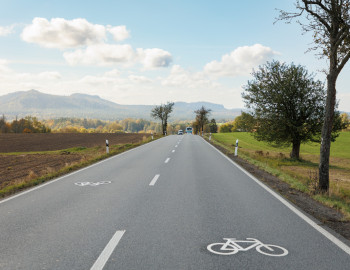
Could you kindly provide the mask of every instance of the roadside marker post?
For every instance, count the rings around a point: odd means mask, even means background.
[[[235,151],[235,155],[233,156],[237,156],[238,154],[237,155],[238,149],[238,138],[236,141]]]
[[[153,134],[153,132],[151,132],[152,137],[152,141],[154,139]]]
[[[211,132],[209,136],[209,141],[211,141]]]
[[[109,142],[110,141],[106,140],[106,152],[108,155],[109,151]]]

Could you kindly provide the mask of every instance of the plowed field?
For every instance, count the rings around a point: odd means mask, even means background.
[[[149,136],[149,134],[120,133],[91,133],[87,134],[81,133],[76,134],[56,133],[50,133],[42,134],[35,133],[31,134],[0,134],[0,153],[20,152],[48,151],[65,149],[75,147],[85,147],[104,146],[107,138],[109,141],[110,145],[130,143],[135,143],[141,141],[144,136]]]

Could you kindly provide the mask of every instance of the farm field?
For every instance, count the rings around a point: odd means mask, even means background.
[[[34,185],[77,168],[87,165],[104,157],[107,157],[105,143],[106,139],[109,139],[110,151],[110,155],[121,152],[150,139],[150,135],[146,134],[135,134],[131,133],[127,134],[122,133],[118,134],[108,134],[104,133],[96,134],[54,134],[56,133],[40,134],[0,134],[0,197],[13,193],[18,190]]]
[[[73,133],[69,134],[65,133],[40,133],[18,134],[8,133],[6,134],[0,134],[0,153],[21,152],[31,152],[50,151],[59,150],[76,147],[86,147],[86,148],[98,146],[105,146],[106,139],[108,139],[111,145],[117,144],[132,143],[139,142],[144,136],[149,137],[149,134],[125,133]]]
[[[316,195],[319,154],[319,144],[315,143],[301,144],[300,154],[301,160],[290,160],[289,155],[291,147],[276,148],[264,142],[256,141],[251,134],[243,132],[236,132],[234,133],[219,133],[211,135],[215,141],[234,151],[234,146],[237,138],[239,141],[239,146],[238,155],[251,161],[261,168],[277,176],[288,183],[293,187],[317,197],[321,201],[325,200],[320,196]],[[330,170],[330,191],[325,203],[333,207],[342,209],[350,214],[350,132],[342,132],[335,142],[331,144]]]

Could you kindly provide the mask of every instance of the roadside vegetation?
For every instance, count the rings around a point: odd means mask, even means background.
[[[50,133],[51,129],[42,123],[35,117],[28,116],[24,118],[18,119],[17,118],[11,122],[7,121],[5,115],[1,115],[3,116],[0,119],[0,133]]]
[[[274,147],[265,142],[257,141],[251,133],[245,132],[233,132],[231,133],[222,133],[212,134],[212,142],[228,150],[233,154],[236,140],[239,139],[239,146],[238,155],[242,158],[288,183],[291,187],[309,194],[315,199],[323,203],[344,213],[347,219],[350,220],[350,132],[341,132],[336,141],[332,143],[330,163],[330,187],[328,193],[318,193],[318,181],[319,143],[302,143],[300,149],[300,159],[292,159],[289,157],[290,147]]]

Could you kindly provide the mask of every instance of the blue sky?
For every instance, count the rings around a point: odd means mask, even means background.
[[[325,75],[317,71],[327,66],[325,60],[319,60],[313,52],[304,54],[312,41],[311,35],[303,35],[298,24],[273,23],[279,12],[275,9],[294,10],[293,1],[282,0],[262,1],[255,0],[249,1],[224,0],[210,1],[199,0],[175,1],[166,0],[90,1],[19,1],[15,0],[5,1],[0,0],[1,7],[0,16],[0,95],[18,91],[36,89],[49,94],[69,95],[76,92],[98,95],[103,98],[122,104],[157,104],[169,101],[207,101],[222,104],[228,108],[243,108],[244,104],[241,99],[242,86],[250,79],[252,69],[273,59],[306,66],[309,71],[316,73],[318,79],[325,81]],[[340,110],[350,111],[350,90],[347,86],[350,82],[349,63],[340,75],[337,87]]]

